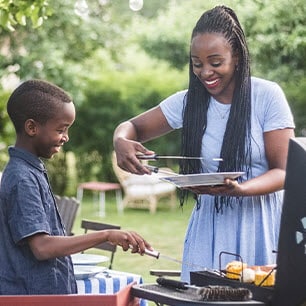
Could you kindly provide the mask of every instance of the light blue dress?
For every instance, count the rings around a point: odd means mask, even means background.
[[[182,272],[181,280],[190,282],[190,271],[200,271],[206,268],[219,269],[219,263],[224,268],[227,262],[238,259],[232,256],[222,253],[220,258],[220,252],[228,252],[238,254],[242,257],[243,261],[250,265],[259,265],[272,264],[276,262],[276,254],[272,251],[277,250],[283,195],[283,190],[268,195],[243,197],[241,205],[237,200],[231,207],[224,207],[223,212],[216,213],[214,203],[214,197],[209,195],[201,195],[199,208],[195,204],[187,230],[184,245]],[[251,117],[252,141],[252,178],[260,175],[268,170],[268,163],[265,155],[263,133],[277,129],[294,128],[294,120],[286,98],[281,88],[274,82],[252,77],[252,113]],[[212,159],[220,156],[220,152],[229,112],[230,105],[221,104],[212,98],[208,111],[208,122],[206,132],[202,141],[203,166],[206,172],[217,172],[218,162],[213,162]],[[186,90],[172,95],[159,104],[170,126],[175,129],[182,128],[182,111]]]

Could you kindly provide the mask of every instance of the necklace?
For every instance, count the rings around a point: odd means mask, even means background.
[[[221,104],[216,102],[214,103],[213,104],[213,105],[216,111],[221,119],[225,119],[228,115],[230,111],[231,105],[229,104]]]

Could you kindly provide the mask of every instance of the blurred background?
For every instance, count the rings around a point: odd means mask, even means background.
[[[287,0],[226,0],[222,1],[182,0],[20,0],[1,0],[0,5],[0,174],[8,159],[7,147],[15,142],[15,133],[6,111],[7,100],[12,91],[23,81],[32,78],[40,78],[52,82],[65,89],[73,98],[77,112],[76,121],[70,129],[70,141],[63,147],[63,151],[50,160],[45,160],[54,193],[64,196],[76,196],[78,185],[83,182],[92,181],[118,182],[112,167],[113,135],[114,129],[119,123],[156,105],[167,96],[188,86],[189,45],[191,32],[196,22],[203,12],[219,4],[228,5],[235,10],[245,31],[251,55],[252,75],[272,80],[280,84],[286,95],[295,117],[296,127],[296,136],[306,136],[306,17],[306,0],[292,0],[288,6]],[[185,206],[180,209],[178,199],[175,209],[171,211],[167,202],[160,200],[156,214],[150,214],[147,210],[125,209],[123,214],[117,213],[115,192],[108,192],[106,196],[106,216],[102,219],[98,212],[97,197],[94,201],[92,192],[86,190],[74,223],[73,234],[84,233],[80,220],[85,219],[120,225],[124,229],[136,230],[148,240],[156,250],[175,259],[181,258],[185,232],[194,201],[191,196]],[[118,248],[113,269],[141,274],[145,283],[154,282],[155,278],[148,272],[152,269],[180,269],[180,262],[135,255]],[[147,147],[162,155],[178,155],[180,151],[180,132],[175,132],[156,140],[146,143]],[[170,159],[166,165],[159,161],[153,164],[159,167],[166,166],[176,171],[178,166]]]
[[[190,35],[195,23],[202,13],[218,4],[225,4],[232,7],[236,12],[246,33],[252,60],[252,74],[278,82],[284,90],[293,111],[297,127],[296,136],[306,136],[306,79],[305,75],[306,67],[306,2],[302,0],[293,0],[289,8],[286,0],[242,0],[238,1],[164,0],[55,0],[51,1],[37,0],[28,1],[18,0],[13,1],[3,0],[0,5],[0,173],[8,159],[6,146],[14,144],[14,131],[6,112],[6,103],[9,95],[20,82],[32,78],[41,78],[59,85],[72,95],[77,111],[77,118],[70,130],[70,141],[65,145],[64,150],[46,163],[54,192],[61,195],[75,195],[78,183],[93,180],[115,182],[116,178],[111,167],[112,139],[114,128],[121,122],[159,103],[162,99],[178,90],[186,89],[188,83],[188,59]],[[148,148],[155,150],[158,154],[179,154],[180,135],[178,131],[169,135],[146,144]],[[177,164],[166,164],[175,170]]]

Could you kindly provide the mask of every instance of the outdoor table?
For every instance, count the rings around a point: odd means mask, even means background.
[[[55,295],[0,295],[0,306],[31,306],[35,305],[54,306],[54,305],[59,306],[99,306],[103,305],[122,306],[135,306],[133,299],[130,292],[132,286],[136,283],[131,283],[123,288],[118,292],[114,294],[77,294]]]
[[[143,282],[142,278],[140,275],[124,272],[107,269],[99,273],[92,277],[83,279],[78,279],[77,282],[78,294],[114,294],[118,292],[124,288],[128,285],[134,282],[137,284],[142,284]],[[141,298],[140,303],[141,306],[147,306],[147,301]]]
[[[121,185],[117,183],[90,181],[92,182],[85,182],[78,185],[77,192],[77,198],[81,205],[83,197],[83,191],[86,190],[90,190],[94,192],[99,192],[99,213],[100,217],[105,217],[105,192],[115,190],[116,194],[116,201],[118,214],[123,212],[123,205],[122,198]]]

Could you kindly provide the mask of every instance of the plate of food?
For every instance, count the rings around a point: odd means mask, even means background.
[[[97,265],[101,263],[109,261],[109,257],[101,255],[94,254],[79,253],[71,255],[72,261],[74,265]]]
[[[183,187],[206,186],[211,186],[220,185],[224,184],[224,179],[228,178],[231,179],[235,179],[244,174],[244,172],[218,172],[214,173],[203,173],[197,174],[177,175],[165,177],[160,178],[160,180],[166,181],[175,185],[180,188]]]
[[[95,275],[104,271],[108,268],[100,266],[93,265],[95,266],[85,265],[74,265],[74,273],[76,280],[89,278],[95,276]]]

